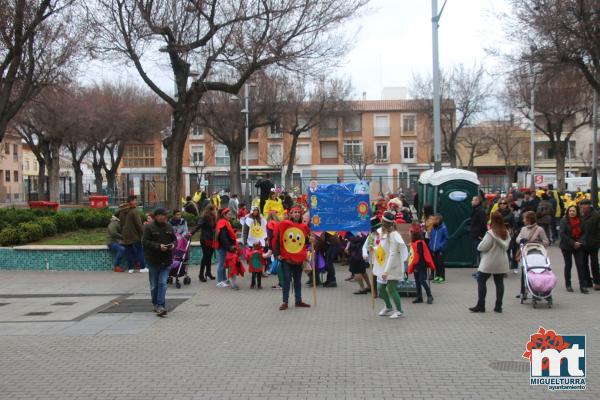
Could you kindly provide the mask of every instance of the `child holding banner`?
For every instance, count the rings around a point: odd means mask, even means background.
[[[375,259],[373,271],[374,275],[378,276],[377,283],[379,296],[384,300],[385,306],[379,313],[380,316],[388,316],[392,319],[396,319],[403,316],[400,297],[397,288],[398,281],[404,277],[404,264],[408,257],[408,249],[397,229],[394,213],[387,211],[383,214],[382,221],[382,226],[378,230],[378,236],[375,243]],[[391,298],[397,310],[393,310],[390,298]]]

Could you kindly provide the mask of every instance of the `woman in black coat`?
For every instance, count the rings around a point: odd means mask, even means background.
[[[560,248],[564,258],[565,266],[564,272],[566,287],[568,292],[573,292],[571,284],[571,276],[572,262],[574,258],[579,281],[581,293],[586,294],[590,293],[584,284],[583,248],[581,241],[582,231],[580,214],[577,206],[572,205],[567,209],[565,214],[560,223],[559,233],[560,237]]]
[[[217,212],[215,206],[211,204],[207,204],[202,215],[198,220],[197,225],[191,232],[192,237],[197,231],[201,231],[202,258],[200,268],[199,278],[201,282],[206,282],[208,279],[213,280],[216,278],[212,275],[211,268],[211,264],[214,251],[215,230],[217,218]]]

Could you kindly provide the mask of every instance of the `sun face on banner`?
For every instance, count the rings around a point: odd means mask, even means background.
[[[286,230],[283,235],[283,244],[286,251],[291,254],[295,254],[300,253],[303,249],[305,245],[306,239],[304,232],[298,228],[292,227]]]

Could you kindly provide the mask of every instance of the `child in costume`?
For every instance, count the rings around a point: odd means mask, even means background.
[[[248,272],[252,273],[251,289],[257,288],[258,289],[262,289],[262,274],[266,265],[266,260],[272,256],[272,251],[262,246],[260,242],[257,242],[247,254],[248,268]]]
[[[431,254],[427,245],[423,239],[421,226],[417,223],[413,223],[410,229],[411,241],[410,248],[409,263],[407,273],[414,273],[414,277],[416,285],[416,298],[412,303],[423,303],[422,292],[422,288],[424,288],[427,295],[427,304],[433,304],[433,299],[430,288],[427,282],[427,269],[435,270],[435,266]]]
[[[375,242],[375,258],[373,272],[378,277],[377,281],[379,297],[383,299],[385,303],[385,307],[379,312],[379,316],[388,316],[392,319],[396,319],[403,316],[400,297],[398,293],[397,286],[399,280],[404,278],[404,264],[408,257],[408,249],[397,229],[394,213],[386,211],[383,215],[381,228],[377,229],[378,236]],[[392,300],[396,308],[392,309]]]
[[[227,276],[228,276],[232,289],[239,290],[239,287],[236,282],[237,275],[244,277],[245,269],[241,262],[239,254],[240,254],[240,250],[237,246],[234,251],[227,252],[225,262],[225,267],[228,272]]]

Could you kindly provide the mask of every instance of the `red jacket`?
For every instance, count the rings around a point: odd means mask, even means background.
[[[428,268],[435,271],[435,265],[432,258],[431,254],[427,245],[424,240],[420,240],[413,242],[411,242],[410,247],[409,263],[407,273],[414,273],[415,267],[419,265],[421,260],[418,249],[418,244],[421,243],[422,245],[422,250],[424,257],[424,261]]]
[[[228,220],[224,218],[222,218],[217,221],[216,228],[215,228],[217,239],[215,242],[215,248],[218,249],[221,247],[219,239],[219,235],[220,235],[222,229],[226,229],[229,236],[234,244],[238,243],[237,242],[237,236],[233,228]]]
[[[280,255],[283,259],[291,264],[300,265],[306,260],[307,254],[308,235],[310,231],[308,225],[301,223],[295,223],[289,220],[284,220],[279,225],[277,232],[277,239],[275,249],[276,255]]]

